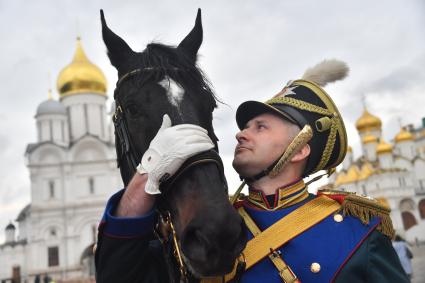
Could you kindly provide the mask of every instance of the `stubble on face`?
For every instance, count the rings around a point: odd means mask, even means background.
[[[276,115],[270,113],[266,113],[258,116],[249,121],[244,129],[237,134],[238,143],[235,149],[234,155],[234,159],[232,164],[235,170],[242,176],[250,177],[254,176],[267,168],[281,156],[289,144],[299,131],[299,127],[287,121]]]

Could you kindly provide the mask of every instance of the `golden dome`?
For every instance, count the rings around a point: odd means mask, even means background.
[[[366,108],[365,108],[363,113],[361,117],[356,121],[356,127],[359,132],[364,132],[373,130],[377,130],[381,129],[382,124],[381,119],[375,116],[368,112]]]
[[[106,79],[102,71],[97,66],[90,62],[85,54],[81,45],[79,36],[77,39],[76,50],[72,62],[64,68],[63,68],[58,77],[57,82],[57,88],[60,95],[62,97],[69,95],[83,93],[94,93],[106,95],[107,83]]]
[[[362,143],[364,144],[377,142],[378,141],[377,137],[376,137],[372,135],[365,135],[362,139]]]
[[[342,184],[346,183],[346,174],[344,172],[340,172],[337,176],[335,181],[335,185],[338,186]]]
[[[378,155],[381,154],[388,153],[392,153],[393,149],[393,146],[391,144],[387,143],[386,143],[382,138],[380,142],[377,146],[377,147],[376,151]]]
[[[360,173],[358,167],[355,165],[354,165],[349,168],[345,177],[345,183],[349,183],[356,182],[359,178]]]
[[[390,207],[388,200],[384,197],[377,197],[376,199],[379,203],[387,208],[391,208]]]
[[[398,143],[404,141],[409,141],[414,139],[413,135],[409,132],[402,128],[399,133],[395,136],[395,142]]]
[[[372,165],[369,163],[364,163],[361,169],[360,173],[358,177],[358,180],[363,180],[369,178],[374,172]]]

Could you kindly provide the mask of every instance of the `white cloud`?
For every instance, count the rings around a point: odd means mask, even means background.
[[[23,157],[26,144],[35,141],[36,137],[33,115],[38,104],[47,98],[48,87],[55,88],[55,80],[60,70],[71,61],[75,46],[75,35],[81,35],[83,46],[89,58],[103,69],[108,79],[110,97],[116,80],[116,74],[107,59],[100,32],[99,8],[104,8],[109,26],[128,41],[134,50],[143,50],[146,43],[155,40],[177,44],[193,26],[197,7],[203,8],[204,43],[201,49],[200,64],[212,82],[218,95],[228,106],[221,104],[214,121],[231,188],[239,185],[238,178],[230,167],[237,128],[233,116],[238,105],[248,99],[265,100],[281,89],[288,80],[300,77],[305,69],[327,58],[337,58],[347,61],[352,71],[345,81],[330,85],[327,89],[340,107],[348,129],[351,145],[359,142],[353,124],[362,112],[361,94],[367,95],[368,107],[382,118],[388,136],[395,134],[394,115],[402,116],[404,123],[419,123],[424,114],[420,105],[425,105],[423,64],[425,55],[425,39],[422,34],[425,18],[423,1],[339,1],[335,0],[315,1],[177,1],[55,1],[51,0],[29,1],[12,1],[0,0],[0,35],[2,39],[0,57],[1,98],[0,111],[0,181],[0,202],[13,201],[14,205],[0,208],[0,229],[13,219],[29,198],[29,180]]]

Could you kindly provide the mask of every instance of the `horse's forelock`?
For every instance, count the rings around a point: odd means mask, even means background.
[[[185,95],[201,109],[203,126],[209,131],[214,142],[216,143],[217,139],[214,133],[212,123],[212,112],[217,106],[217,98],[207,77],[191,58],[188,57],[187,54],[178,48],[159,43],[151,42],[143,52],[138,53],[131,64],[137,63],[137,67],[132,66],[133,69],[139,69],[143,70],[138,77],[138,84],[142,85],[154,79],[161,80],[166,76],[178,83],[186,90]]]

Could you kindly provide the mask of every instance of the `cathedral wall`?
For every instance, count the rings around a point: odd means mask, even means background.
[[[403,157],[404,157],[410,160],[416,155],[416,150],[413,141],[404,141],[397,144],[396,145],[396,152]]]
[[[12,278],[12,273],[13,267],[18,266],[20,267],[21,274],[26,274],[25,254],[26,246],[22,244],[16,245],[6,245],[0,246],[0,279],[7,278]]]
[[[44,121],[40,121],[40,142],[48,141],[51,140],[51,135],[49,121],[47,120],[42,120]]]
[[[409,171],[412,170],[412,165],[410,161],[405,159],[406,158],[400,157],[396,157],[394,163],[394,167],[397,168],[404,169]]]
[[[89,132],[93,135],[97,136],[103,140],[107,140],[106,133],[106,121],[104,117],[106,117],[106,114],[104,110],[104,105],[96,104],[88,104],[87,107],[89,123]]]
[[[29,224],[27,219],[26,219],[19,222],[19,233],[17,238],[18,240],[22,240],[27,239],[28,236]]]
[[[105,134],[107,130],[106,127],[106,114],[104,108],[107,97],[103,95],[93,94],[88,93],[86,94],[78,94],[62,98],[62,103],[67,107],[69,115],[69,119],[71,123],[71,127],[70,131],[72,140],[76,140],[86,134],[91,134],[104,140],[108,139]]]
[[[416,159],[414,162],[414,172],[417,182],[417,193],[421,194],[425,194],[425,160],[421,159]]]
[[[70,132],[71,136],[70,137],[71,141],[74,141],[81,137],[87,133],[87,126],[85,122],[84,115],[84,108],[83,104],[76,104],[78,105],[73,105],[68,108],[69,118],[70,123],[71,127],[70,128]]]

